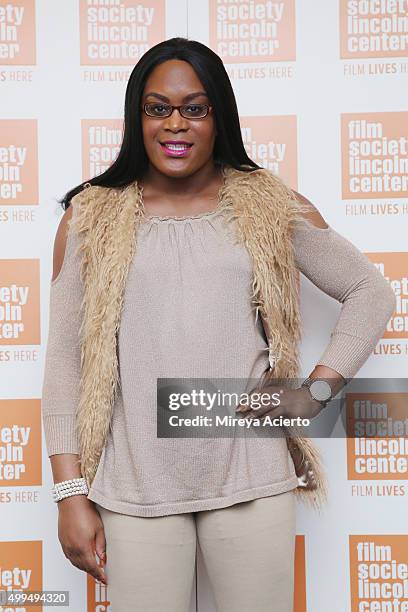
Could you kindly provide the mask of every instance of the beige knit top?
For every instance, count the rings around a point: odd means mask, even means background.
[[[156,377],[259,379],[269,366],[268,346],[260,317],[256,317],[250,301],[252,276],[251,260],[245,248],[235,242],[233,221],[225,226],[222,208],[213,212],[185,217],[147,216],[139,230],[136,254],[130,266],[118,339],[120,385],[114,407],[111,427],[88,498],[108,509],[126,514],[149,517],[226,507],[239,502],[280,493],[296,488],[298,481],[285,438],[248,436],[213,438],[157,438]],[[324,230],[305,221],[298,224],[294,236],[296,263],[301,272],[323,291],[342,303],[341,312],[326,349],[317,363],[331,367],[345,377],[353,377],[370,355],[394,310],[395,298],[389,284],[368,258],[330,226]],[[79,238],[69,230],[63,265],[58,277],[51,282],[49,328],[42,396],[43,423],[48,455],[78,452],[74,416],[79,397],[80,351],[78,339],[81,282],[79,276],[79,256],[74,254]],[[309,364],[308,373],[317,364]]]

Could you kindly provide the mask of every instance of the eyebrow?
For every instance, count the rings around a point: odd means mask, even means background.
[[[196,92],[186,95],[183,99],[183,101],[186,102],[196,97],[200,96],[204,96],[208,97],[206,93],[201,91],[197,92]],[[169,98],[156,92],[150,92],[144,97],[153,96],[154,96],[166,102],[169,102]]]

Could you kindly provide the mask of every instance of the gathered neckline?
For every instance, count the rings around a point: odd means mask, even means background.
[[[151,220],[166,221],[179,221],[198,220],[203,219],[217,215],[223,210],[223,199],[221,195],[226,183],[226,176],[224,168],[222,166],[222,178],[223,178],[221,186],[218,192],[217,205],[215,209],[194,215],[185,215],[181,216],[173,215],[157,215],[148,214],[145,208],[143,194],[144,190],[143,186],[139,185],[140,195],[145,221]]]
[[[220,207],[218,207],[212,211],[205,212],[200,214],[194,215],[177,216],[173,215],[145,215],[145,220],[149,220],[172,221],[170,220],[179,221],[183,221],[204,219],[210,217],[212,217],[220,213],[221,211]]]

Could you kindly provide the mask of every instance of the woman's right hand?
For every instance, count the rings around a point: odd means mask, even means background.
[[[73,495],[58,502],[59,515],[58,522],[58,535],[64,554],[74,566],[88,573],[107,586],[107,581],[103,567],[99,566],[95,557],[95,551],[104,566],[106,562],[106,543],[103,522],[92,501],[83,495]]]

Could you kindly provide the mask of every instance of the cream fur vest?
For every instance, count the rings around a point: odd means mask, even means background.
[[[81,362],[80,399],[76,414],[76,428],[78,437],[81,474],[90,486],[95,475],[107,437],[119,380],[117,338],[129,265],[137,247],[137,230],[145,215],[142,187],[135,181],[124,188],[108,188],[86,184],[83,190],[72,199],[73,211],[69,226],[81,235],[81,277],[84,289],[80,330]],[[248,172],[224,165],[223,172],[224,181],[219,193],[219,205],[224,209],[226,220],[236,220],[237,239],[243,243],[253,260],[252,302],[261,316],[269,346],[271,367],[266,375],[267,379],[299,377],[298,346],[301,336],[301,323],[299,309],[299,272],[295,265],[291,233],[292,224],[305,209],[282,179],[265,169]],[[286,438],[299,481],[297,489],[298,499],[309,502],[314,509],[321,509],[327,497],[326,480],[318,450],[310,439],[297,435],[294,427],[286,427]]]

